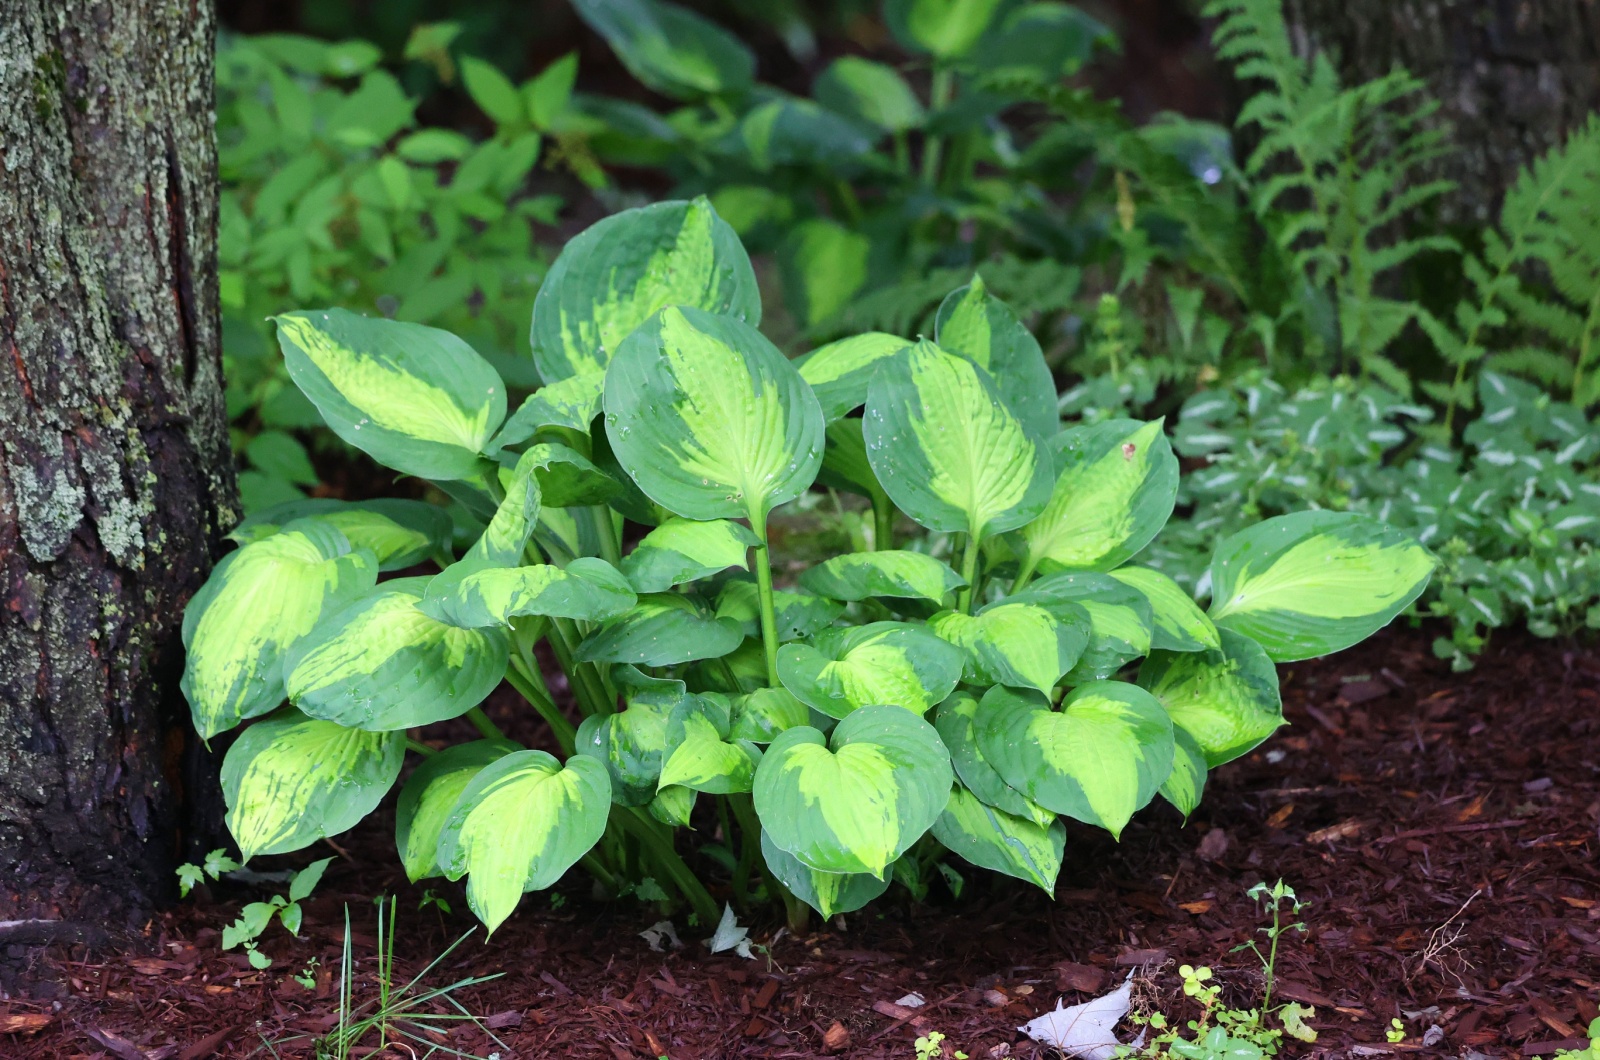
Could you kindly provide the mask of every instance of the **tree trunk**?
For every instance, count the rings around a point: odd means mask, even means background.
[[[1451,150],[1435,163],[1431,175],[1455,179],[1461,189],[1444,203],[1447,222],[1476,222],[1495,215],[1504,192],[1524,165],[1556,145],[1600,105],[1600,0],[1286,0],[1286,13],[1297,48],[1327,50],[1333,55],[1347,85],[1381,76],[1400,64],[1428,83],[1430,94],[1442,104],[1437,119],[1452,125]]]
[[[188,809],[215,796],[193,790],[210,766],[196,746],[179,690],[181,608],[205,576],[236,503],[221,382],[216,264],[216,162],[213,135],[213,21],[210,0],[0,0],[0,778],[0,920],[57,919],[115,929],[132,921],[170,890]],[[45,925],[11,925],[11,941],[51,936]]]

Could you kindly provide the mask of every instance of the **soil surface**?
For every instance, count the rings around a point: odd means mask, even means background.
[[[1263,981],[1250,952],[1231,952],[1262,923],[1246,888],[1282,877],[1306,900],[1307,933],[1285,938],[1275,996],[1315,1006],[1316,1044],[1288,1043],[1285,1056],[1537,1056],[1576,1046],[1600,999],[1600,656],[1587,647],[1512,637],[1497,643],[1470,674],[1452,674],[1428,653],[1428,633],[1396,629],[1340,657],[1282,667],[1290,727],[1252,754],[1213,772],[1203,806],[1187,824],[1162,803],[1143,812],[1117,842],[1092,828],[1070,827],[1067,865],[1055,896],[974,869],[959,900],[938,880],[920,905],[898,889],[872,907],[795,938],[774,910],[748,918],[771,956],[709,955],[700,929],[677,920],[683,948],[656,953],[639,933],[660,917],[638,902],[595,903],[575,872],[556,893],[532,895],[490,942],[478,930],[432,970],[430,986],[501,973],[453,996],[481,1022],[457,1024],[442,1044],[479,1056],[637,1058],[914,1057],[913,1038],[935,1029],[972,1058],[1049,1056],[1015,1029],[1058,1002],[1077,1003],[1137,972],[1142,997],[1179,1021],[1194,1016],[1178,989],[1177,964],[1211,965],[1232,1004],[1258,1001]],[[259,973],[218,937],[239,906],[283,886],[217,888],[154,921],[123,953],[95,954],[60,946],[30,954],[45,983],[34,998],[0,1000],[0,1058],[116,1057],[125,1060],[254,1056],[304,1056],[334,1022],[345,903],[351,916],[357,1004],[376,996],[375,893],[400,896],[396,968],[409,979],[472,926],[457,886],[432,884],[456,912],[418,906],[425,890],[406,884],[393,856],[392,819],[382,813],[325,847],[251,866],[266,872],[340,852],[307,910],[301,940],[274,925],[262,944],[274,965]],[[1404,1021],[1406,1040],[1390,1045],[1384,1033],[1393,1017]],[[291,978],[314,959],[310,989]],[[920,1009],[897,1005],[910,992],[927,999]]]

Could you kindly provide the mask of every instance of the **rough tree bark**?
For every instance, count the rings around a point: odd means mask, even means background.
[[[1600,106],[1600,0],[1286,0],[1286,10],[1298,49],[1324,49],[1334,55],[1347,85],[1380,76],[1399,64],[1424,80],[1441,104],[1438,118],[1453,125],[1452,149],[1434,165],[1434,173],[1457,181],[1462,189],[1446,203],[1447,221],[1471,222],[1491,216],[1521,167],[1556,144]]]
[[[216,164],[213,136],[213,18],[210,0],[3,0],[0,4],[0,695],[0,919],[54,918],[116,929],[149,908],[172,884],[186,780],[202,775],[178,687],[181,607],[202,580],[236,502],[221,381],[215,260]]]

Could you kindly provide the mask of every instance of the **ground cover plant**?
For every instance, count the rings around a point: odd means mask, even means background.
[[[329,309],[275,318],[288,372],[337,435],[399,472],[431,480],[482,521],[475,543],[455,558],[447,513],[423,502],[299,502],[253,516],[185,614],[185,694],[206,740],[250,721],[223,761],[229,826],[244,858],[296,850],[355,825],[397,782],[408,749],[423,757],[399,794],[396,846],[410,878],[465,878],[468,905],[491,929],[577,864],[612,893],[687,905],[708,929],[721,908],[675,847],[673,828],[696,822],[735,902],[781,898],[792,922],[862,907],[899,878],[916,892],[947,854],[1051,889],[1064,858],[1063,815],[1116,833],[1159,793],[1186,814],[1198,804],[1207,770],[1255,747],[1282,723],[1274,663],[1340,651],[1389,622],[1423,591],[1436,560],[1411,538],[1359,513],[1303,512],[1264,521],[1221,540],[1212,559],[1209,614],[1164,575],[1129,563],[1158,533],[1173,509],[1179,469],[1160,422],[1114,420],[1063,429],[1039,344],[977,277],[943,301],[933,340],[865,333],[790,362],[757,329],[761,311],[749,260],[733,231],[704,199],[629,210],[595,225],[563,248],[535,302],[531,344],[544,385],[508,417],[505,382],[467,343],[441,330]],[[776,586],[768,516],[820,482],[866,495],[876,515],[870,549],[833,556]],[[505,679],[545,721],[560,756],[508,742],[478,706]],[[465,715],[483,738],[439,750],[411,733]],[[545,642],[577,703],[578,723],[562,712],[534,652]],[[893,547],[900,513],[935,539],[927,549]]]

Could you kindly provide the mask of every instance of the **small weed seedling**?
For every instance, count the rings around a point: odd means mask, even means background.
[[[240,917],[222,932],[222,948],[226,950],[242,945],[252,967],[262,971],[271,965],[271,960],[257,948],[255,940],[269,927],[275,916],[292,935],[298,936],[303,916],[299,902],[310,896],[332,857],[315,862],[296,873],[290,882],[288,896],[274,895],[269,901],[249,903],[242,908]]]
[[[229,856],[224,848],[218,848],[207,854],[202,864],[198,866],[192,863],[185,863],[179,866],[176,872],[179,882],[180,897],[187,897],[195,886],[203,883],[205,879],[218,880],[224,873],[234,871],[241,866]]]
[[[917,1038],[913,1044],[916,1051],[916,1060],[942,1060],[946,1055],[943,1045],[946,1037],[941,1031],[930,1031],[925,1035]],[[956,1051],[949,1055],[955,1060],[968,1060],[968,1054],[962,1051]]]
[[[1600,1017],[1590,1023],[1587,1032],[1589,1040],[1587,1048],[1579,1050],[1560,1050],[1556,1055],[1555,1060],[1600,1060]]]

